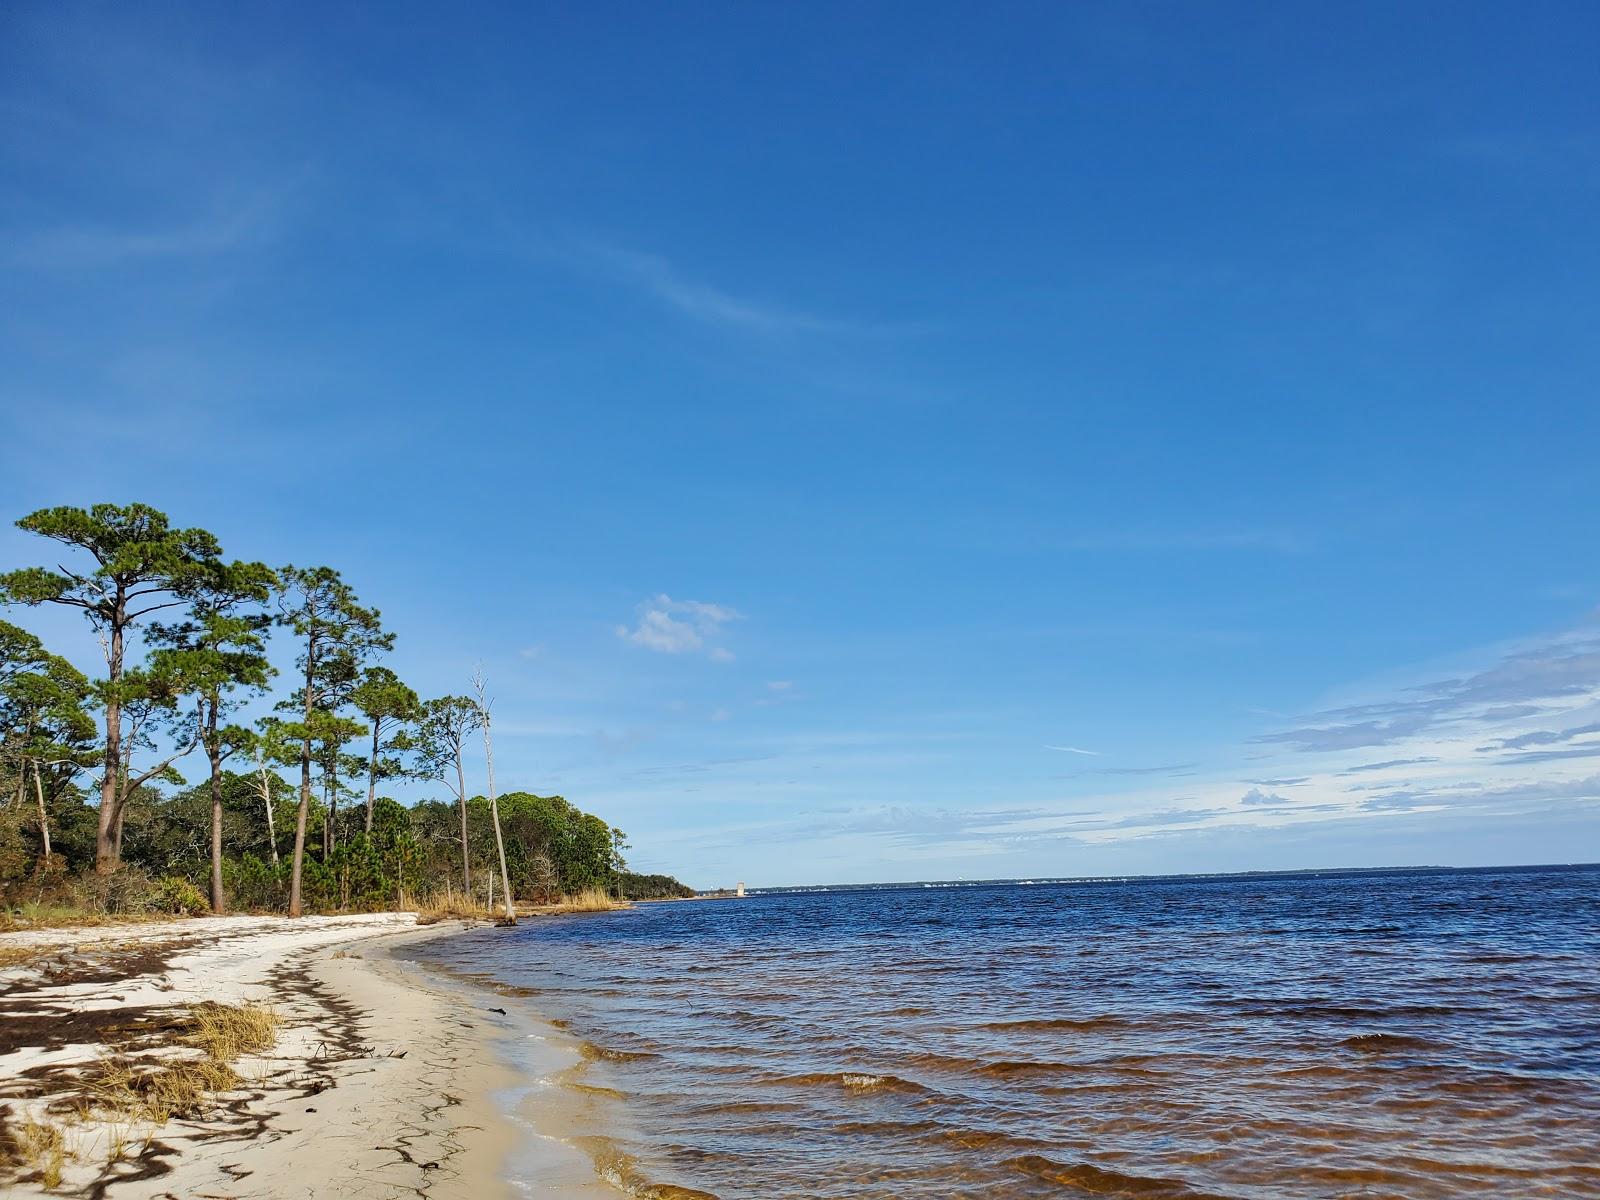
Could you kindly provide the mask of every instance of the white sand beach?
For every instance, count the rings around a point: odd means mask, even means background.
[[[417,929],[410,914],[295,919],[245,916],[91,928],[26,931],[0,935],[0,1024],[0,1108],[9,1131],[35,1120],[63,1130],[57,1185],[48,1190],[37,1171],[14,1167],[6,1194],[135,1197],[492,1197],[513,1194],[504,1167],[516,1134],[495,1108],[494,1093],[516,1082],[493,1053],[490,1002],[388,957],[387,947],[399,941],[445,935],[449,926]],[[72,1101],[113,1047],[171,1056],[153,1033],[202,1001],[269,1005],[282,1020],[274,1047],[233,1064],[245,1084],[205,1105],[203,1113],[152,1125],[114,1119]]]

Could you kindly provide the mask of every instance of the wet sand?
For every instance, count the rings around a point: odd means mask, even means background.
[[[507,1029],[486,999],[390,956],[393,945],[450,934],[453,924],[418,929],[408,913],[301,919],[236,917],[0,935],[0,952],[12,960],[37,948],[43,955],[0,969],[0,1112],[11,1131],[31,1117],[64,1129],[66,1154],[59,1187],[47,1192],[38,1179],[0,1177],[6,1195],[79,1194],[98,1197],[471,1197],[482,1200],[515,1194],[505,1181],[507,1157],[523,1136],[499,1112],[495,1098],[522,1083],[503,1066],[495,1044]],[[284,1020],[275,1047],[235,1065],[245,1087],[216,1097],[202,1117],[170,1120],[159,1127],[121,1124],[73,1113],[72,1095],[84,1087],[83,1072],[114,1046],[150,1049],[190,1004],[202,1001],[270,1004]]]

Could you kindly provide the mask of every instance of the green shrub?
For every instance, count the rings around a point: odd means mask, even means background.
[[[282,911],[286,909],[288,892],[288,866],[286,862],[276,868],[253,854],[246,854],[238,859],[224,859],[224,880],[233,908],[254,911]]]
[[[202,915],[210,911],[210,904],[206,896],[189,881],[175,876],[166,876],[153,885],[150,892],[150,906],[154,910],[192,916]]]

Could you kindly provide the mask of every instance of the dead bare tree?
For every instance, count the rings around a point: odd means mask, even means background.
[[[506,917],[507,921],[515,923],[516,918],[496,800],[490,710],[493,703],[486,697],[486,686],[480,666],[475,672],[472,680],[481,727],[485,744],[487,776],[487,792],[495,837]],[[491,873],[491,890],[493,877]]]
[[[276,842],[275,825],[271,781],[272,776],[267,768],[263,752],[258,741],[255,750],[259,792],[264,805],[272,862],[275,869],[279,866],[280,860]]]

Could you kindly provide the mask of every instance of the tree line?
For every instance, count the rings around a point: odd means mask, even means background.
[[[638,896],[690,893],[674,879],[627,872],[622,831],[556,797],[495,793],[491,702],[480,673],[469,694],[423,699],[382,662],[395,638],[335,569],[229,560],[208,530],[173,528],[166,515],[146,504],[41,509],[17,521],[19,528],[59,544],[69,563],[0,572],[0,604],[75,609],[98,640],[106,670],[92,679],[19,626],[0,620],[0,777],[11,822],[0,834],[0,882],[85,872],[111,890],[127,861],[182,887],[204,880],[211,912],[235,906],[287,911],[386,907],[423,895],[495,896],[512,919],[514,897],[538,901],[591,888]],[[296,659],[286,692],[267,715],[246,724],[243,710],[270,694],[278,673],[267,654],[274,629],[292,640]],[[379,794],[385,784],[406,779],[432,781],[451,798],[404,806]],[[487,790],[469,794],[465,761],[479,737],[484,745]],[[198,752],[207,764],[205,783],[186,788],[176,763]]]

